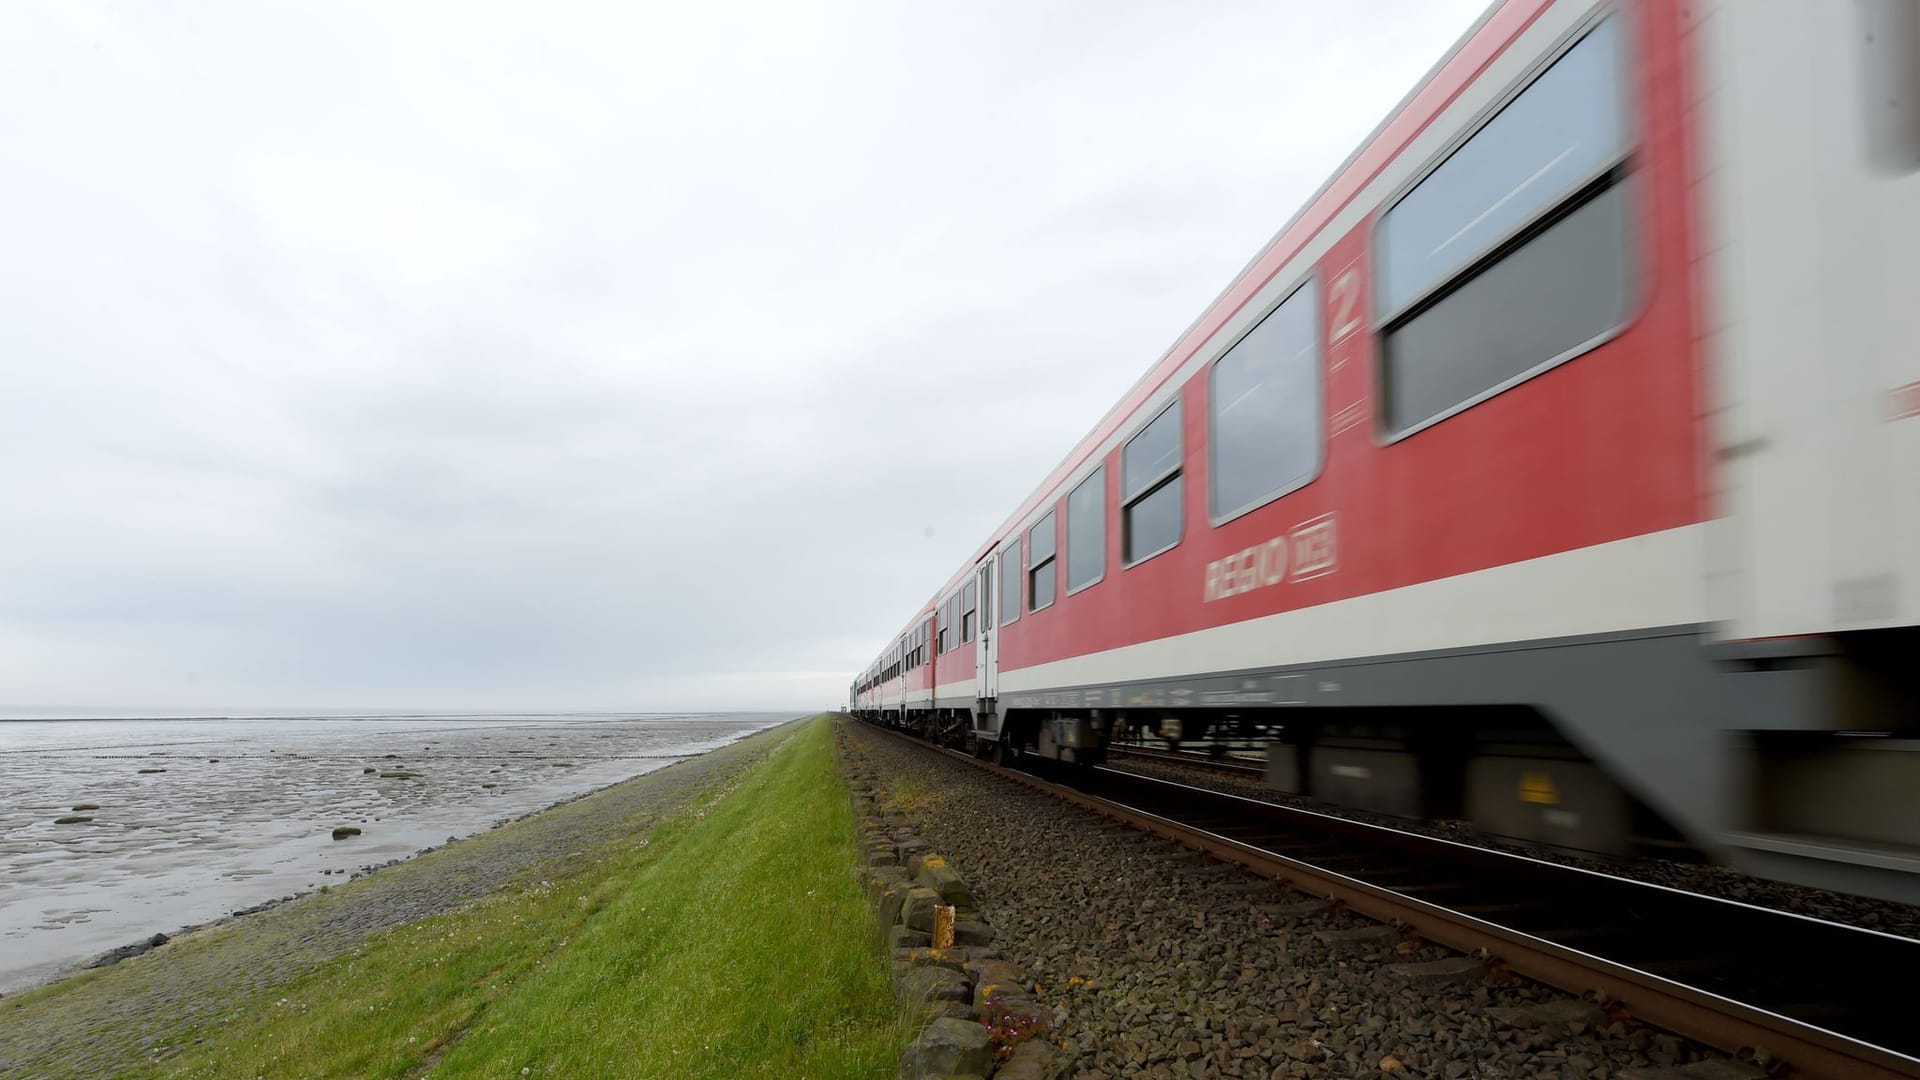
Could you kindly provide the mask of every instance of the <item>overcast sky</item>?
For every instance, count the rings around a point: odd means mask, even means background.
[[[0,710],[344,708],[807,708],[824,706],[1135,380],[1479,14],[1483,0],[1191,3],[507,3],[13,0],[0,15]]]

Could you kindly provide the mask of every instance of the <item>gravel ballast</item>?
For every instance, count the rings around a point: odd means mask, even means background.
[[[1054,1011],[1053,1038],[1062,1052],[1053,1074],[1079,1078],[1329,1077],[1359,1076],[1649,1078],[1709,1060],[1729,1077],[1760,1072],[1608,1009],[1523,980],[1498,977],[1484,964],[1349,913],[1239,868],[1105,819],[861,725],[848,722],[846,743],[887,801],[971,882],[982,917],[995,928],[995,947],[1032,975],[1036,1001]]]

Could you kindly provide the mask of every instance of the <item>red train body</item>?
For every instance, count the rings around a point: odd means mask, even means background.
[[[1909,899],[1920,896],[1920,745],[1905,740],[1920,708],[1920,420],[1900,404],[1920,395],[1920,315],[1895,297],[1920,284],[1920,261],[1903,241],[1920,212],[1920,20],[1893,6],[1514,0],[1496,5],[918,615],[889,653],[925,634],[923,663],[877,662],[850,691],[855,712],[984,750],[1096,762],[1116,729],[1190,740],[1228,731],[1266,735],[1274,785],[1372,811],[1466,819],[1494,833],[1598,850],[1682,846],[1770,874]],[[1815,206],[1848,244],[1837,251],[1811,222]]]

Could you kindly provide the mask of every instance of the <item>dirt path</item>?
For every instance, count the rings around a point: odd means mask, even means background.
[[[252,995],[353,950],[375,933],[447,911],[498,890],[512,881],[635,831],[679,807],[709,781],[736,771],[794,729],[783,726],[389,867],[322,894],[314,894],[186,935],[145,955],[38,990],[0,999],[0,1077],[46,1078],[108,1076],[170,1055],[167,1044],[192,1026],[207,1023]]]

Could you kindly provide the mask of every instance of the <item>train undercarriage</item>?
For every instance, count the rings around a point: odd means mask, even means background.
[[[1909,706],[1918,676],[1904,658],[1918,641],[1906,631],[1826,646],[1828,651],[1715,662],[1721,682],[1708,716],[1735,717],[1748,726],[1736,731],[1694,709],[1652,716],[1676,684],[1658,679],[1580,714],[1571,696],[1557,710],[1525,705],[1422,705],[1249,708],[997,708],[1006,702],[980,701],[975,708],[874,710],[861,716],[949,747],[1009,762],[1032,758],[1089,767],[1105,762],[1110,745],[1258,756],[1267,788],[1330,806],[1411,820],[1459,824],[1465,833],[1611,857],[1642,856],[1726,864],[1762,876],[1911,903],[1920,902],[1920,719]]]
[[[1608,855],[1702,856],[1675,827],[1585,757],[1533,709],[1430,707],[1401,709],[1245,710],[1010,710],[1004,718],[986,710],[880,710],[860,716],[943,746],[1003,761],[1035,758],[1088,767],[1106,762],[1109,746],[1136,746],[1263,757],[1266,787],[1331,805],[1407,819],[1459,822],[1492,836]]]

